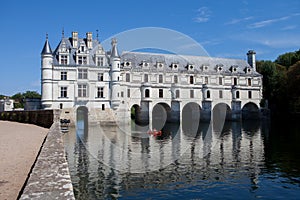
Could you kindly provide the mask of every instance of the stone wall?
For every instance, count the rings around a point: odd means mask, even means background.
[[[65,155],[65,151],[59,122],[54,122],[50,129],[45,142],[40,152],[25,186],[22,194],[20,198],[21,200],[34,199],[75,199],[74,197],[73,188],[70,175],[67,161]]]
[[[59,110],[38,110],[34,111],[8,111],[0,112],[0,120],[14,121],[16,122],[34,124],[42,127],[49,128],[50,128],[53,123],[55,119],[54,118],[58,116],[59,118]]]

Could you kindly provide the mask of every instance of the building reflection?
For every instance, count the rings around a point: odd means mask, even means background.
[[[117,198],[122,188],[129,192],[136,187],[143,188],[153,187],[159,188],[172,182],[179,182],[178,187],[185,182],[189,182],[203,180],[219,180],[245,178],[249,180],[250,189],[255,190],[258,186],[258,176],[260,173],[260,166],[264,161],[264,144],[260,122],[253,122],[226,122],[221,131],[214,129],[213,124],[203,123],[191,126],[178,124],[167,124],[163,129],[164,136],[160,137],[153,137],[146,134],[146,128],[134,125],[129,127],[105,126],[89,126],[88,131],[75,134],[71,132],[65,136],[66,151],[74,184],[75,190],[80,190],[77,195],[81,198],[90,196],[91,194],[98,198],[102,197]]]

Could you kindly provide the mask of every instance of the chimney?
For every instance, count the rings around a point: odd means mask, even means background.
[[[252,67],[255,72],[256,70],[256,52],[253,50],[249,50],[247,54],[247,58],[248,64]]]
[[[73,48],[77,48],[78,46],[78,32],[72,32],[72,44]]]
[[[88,49],[92,49],[93,48],[92,45],[92,32],[87,32],[86,35],[87,47]]]

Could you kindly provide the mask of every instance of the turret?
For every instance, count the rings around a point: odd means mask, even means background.
[[[255,72],[256,70],[256,52],[253,50],[249,50],[247,54],[247,58],[248,64],[252,67]]]
[[[53,73],[52,69],[53,57],[52,52],[48,39],[48,34],[47,34],[45,43],[43,49],[41,53],[41,78],[42,86],[41,90],[42,96],[41,102],[44,109],[50,109],[52,105],[52,73]]]
[[[120,100],[120,93],[119,95],[120,85],[119,81],[120,77],[120,59],[117,48],[117,40],[114,38],[113,37],[111,44],[112,46],[110,58],[111,70],[110,68],[111,80],[111,106],[114,110],[115,109],[119,106]]]

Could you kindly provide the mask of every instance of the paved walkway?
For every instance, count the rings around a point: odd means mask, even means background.
[[[49,130],[44,128],[33,125],[17,123],[16,122],[0,121],[0,200],[10,200],[16,199],[24,183],[33,164],[35,160],[42,143]]]

